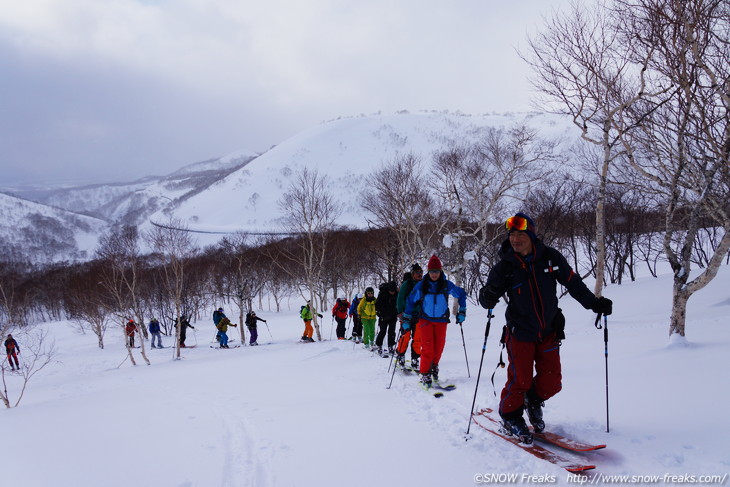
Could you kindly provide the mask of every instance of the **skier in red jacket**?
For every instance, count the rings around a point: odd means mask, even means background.
[[[125,331],[129,348],[134,348],[134,337],[137,326],[133,319],[129,319],[125,327]]]

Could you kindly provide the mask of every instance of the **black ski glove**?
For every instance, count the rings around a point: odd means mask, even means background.
[[[479,296],[479,302],[482,307],[486,309],[494,309],[499,300],[500,296],[494,287],[485,285],[480,289]]]
[[[607,316],[612,314],[612,302],[610,299],[603,297],[598,297],[594,303],[591,308],[593,312]]]

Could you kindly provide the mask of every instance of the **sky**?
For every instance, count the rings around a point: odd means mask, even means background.
[[[142,176],[167,174],[183,166],[241,150],[261,152],[306,129],[331,119],[383,112],[441,110],[471,114],[497,113],[532,110],[528,68],[515,52],[542,23],[542,15],[566,6],[569,0],[522,0],[516,3],[493,0],[436,1],[422,0],[347,2],[332,0],[269,0],[265,2],[240,0],[27,0],[20,2],[0,0],[0,186],[17,184],[128,181]]]

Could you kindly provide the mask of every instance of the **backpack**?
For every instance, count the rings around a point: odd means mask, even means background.
[[[302,305],[300,308],[300,318],[304,320],[307,313],[305,313],[306,305]]]
[[[447,281],[444,279],[439,281],[438,281],[436,289],[434,292],[430,292],[430,290],[423,288],[427,287],[422,283],[419,290],[420,294],[420,298],[416,302],[414,307],[420,311],[420,309],[427,294],[437,295],[440,294],[444,295],[446,300],[447,305],[445,312],[440,318],[450,318],[450,310],[448,304],[449,294]]]

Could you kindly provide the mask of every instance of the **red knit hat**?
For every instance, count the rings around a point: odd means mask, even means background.
[[[427,268],[429,271],[434,270],[442,270],[442,264],[439,258],[434,254],[429,260],[428,263]]]

